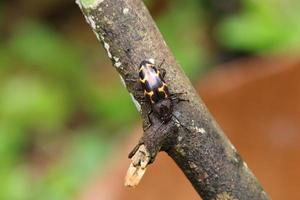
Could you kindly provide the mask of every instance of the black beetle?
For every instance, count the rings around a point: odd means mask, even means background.
[[[158,70],[152,62],[144,60],[141,63],[139,67],[139,80],[141,84],[142,88],[144,92],[144,96],[151,105],[151,109],[148,114],[149,124],[146,129],[150,127],[152,122],[151,121],[149,115],[153,112],[163,123],[167,123],[171,120],[173,115],[177,119],[173,114],[173,101],[188,101],[177,96],[182,93],[172,94],[170,93],[167,85],[164,79],[166,73],[164,69]],[[160,67],[164,61],[158,66]]]

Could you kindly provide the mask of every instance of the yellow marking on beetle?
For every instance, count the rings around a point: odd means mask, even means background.
[[[160,79],[160,72],[161,71],[157,70],[157,75]]]
[[[144,94],[145,96],[149,95],[147,96],[151,97],[155,94],[154,93],[153,91],[147,92],[145,89]]]
[[[159,93],[160,92],[164,92],[165,87],[164,83],[162,86],[158,88]]]
[[[144,91],[144,96],[149,96],[149,98],[152,104],[156,103],[152,100],[152,95],[153,97],[154,93],[155,92],[151,91],[150,92]]]
[[[143,66],[145,65],[142,65],[139,70],[141,73],[142,69],[143,71],[145,67]]]
[[[142,80],[140,77],[140,81],[145,84],[148,78],[148,74],[146,73],[145,72],[144,77]]]
[[[145,84],[147,79],[146,80],[146,76],[144,79],[140,79],[140,83],[141,82]]]
[[[166,99],[167,97],[167,95],[165,91],[166,84],[164,82],[162,86],[158,88],[158,91],[164,93]]]

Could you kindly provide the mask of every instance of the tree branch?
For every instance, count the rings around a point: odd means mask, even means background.
[[[162,67],[167,71],[165,79],[172,93],[185,93],[184,98],[190,101],[175,104],[173,113],[176,119],[164,124],[154,116],[150,116],[152,125],[143,135],[137,146],[130,155],[133,160],[127,175],[126,185],[137,185],[148,165],[152,162],[159,151],[166,151],[183,171],[203,200],[220,199],[243,199],[247,200],[260,199],[269,199],[267,195],[247,166],[212,117],[176,61],[163,39],[145,6],[140,0],[76,0],[90,26],[106,50],[108,55],[126,86],[133,100],[142,116],[145,127],[148,122],[148,113],[150,105],[139,101],[140,92],[136,89],[135,84],[127,78],[138,74],[138,67],[143,60],[154,60],[156,64],[166,60]]]

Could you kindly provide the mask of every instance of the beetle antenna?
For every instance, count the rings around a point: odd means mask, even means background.
[[[165,60],[164,58],[163,61],[159,64],[158,68],[160,69],[163,64],[164,64]]]

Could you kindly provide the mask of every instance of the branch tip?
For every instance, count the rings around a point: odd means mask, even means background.
[[[145,145],[141,145],[137,151],[135,153],[131,159],[132,161],[128,169],[127,174],[125,178],[125,186],[132,187],[133,187],[137,186],[145,173],[148,165],[150,162],[151,158],[150,154],[146,148]]]

